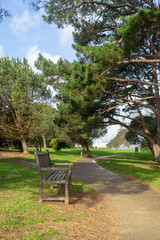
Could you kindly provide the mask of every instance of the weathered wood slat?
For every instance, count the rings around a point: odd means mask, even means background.
[[[63,173],[63,171],[56,171],[56,172],[52,177],[53,180],[56,180],[58,178],[59,174]]]
[[[63,171],[59,172],[60,173],[56,176],[56,180],[65,179],[65,176],[64,171]]]
[[[58,172],[51,173],[45,177],[45,180],[50,182],[51,181],[64,180],[65,179],[65,175],[64,171],[56,171]]]
[[[51,177],[49,176],[51,176],[55,173],[53,172],[49,173],[46,177],[45,175],[44,179],[47,180]]]
[[[55,182],[55,180],[47,181],[44,179],[43,183],[56,184],[65,184],[65,179],[60,180],[56,180]]]
[[[51,201],[54,200],[65,200],[65,197],[43,197],[43,200]]]

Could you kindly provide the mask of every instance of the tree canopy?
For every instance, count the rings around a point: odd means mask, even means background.
[[[81,0],[75,1],[74,0],[66,1],[59,0],[53,1],[46,1],[41,0],[37,2],[33,0],[34,6],[38,8],[44,7],[44,20],[49,23],[54,22],[59,27],[63,27],[70,24],[75,28],[74,35],[75,42],[85,47],[80,47],[74,46],[78,53],[79,59],[90,64],[90,68],[94,68],[94,79],[100,83],[99,88],[103,89],[104,103],[106,98],[106,102],[111,104],[106,104],[106,109],[99,108],[100,116],[103,116],[106,124],[119,124],[144,138],[153,146],[153,150],[156,160],[160,162],[160,102],[159,89],[160,85],[159,81],[160,59],[160,5],[159,1],[144,0],[138,1],[132,0],[128,2],[119,0],[109,1],[94,1],[90,0],[82,1]],[[152,116],[156,122],[156,133],[154,138],[150,133],[145,120],[147,116]],[[139,118],[138,122],[142,127],[141,131],[134,127],[130,126],[130,121],[137,121],[135,117]],[[109,84],[111,86],[110,90],[112,97],[109,102],[108,95],[104,95]],[[88,85],[91,83],[88,80]]]
[[[79,0],[76,1],[74,0],[65,1],[61,0],[52,1],[52,0],[47,1],[41,0],[32,0],[33,5],[35,9],[44,8],[44,13],[43,18],[46,22],[50,23],[54,22],[59,28],[68,25],[72,25],[75,29],[74,33],[75,41],[81,45],[86,45],[90,43],[98,44],[104,42],[108,40],[108,36],[117,34],[117,30],[123,25],[123,21],[120,17],[132,16],[137,14],[137,12],[143,9],[151,9],[157,11],[159,10],[159,0],[132,0],[128,1],[116,0],[107,1]]]

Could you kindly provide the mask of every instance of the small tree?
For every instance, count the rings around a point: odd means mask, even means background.
[[[61,149],[66,147],[66,146],[65,142],[60,142],[58,139],[54,138],[50,141],[49,146],[50,144],[50,148],[51,147],[56,151],[60,151]]]

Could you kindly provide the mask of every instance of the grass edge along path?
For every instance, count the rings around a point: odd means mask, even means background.
[[[136,157],[140,159],[125,158],[124,156],[110,157],[111,158],[98,159],[98,164],[110,171],[114,172],[131,179],[135,180],[148,186],[156,190],[160,191],[160,164],[159,164],[152,160],[144,160],[143,156],[142,154],[142,160],[140,154]]]

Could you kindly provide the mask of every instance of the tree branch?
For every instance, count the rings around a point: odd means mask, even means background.
[[[137,120],[134,118],[129,117],[129,116],[118,114],[114,114],[114,116],[124,118],[126,118],[130,120],[135,121],[140,124],[141,124],[141,121]]]
[[[87,3],[89,3],[94,4],[107,6],[108,8],[112,8],[116,10],[117,11],[118,10],[119,12],[120,14],[120,11],[118,9],[118,8],[127,7],[131,8],[132,9],[137,12],[138,10],[135,6],[127,2],[126,3],[118,4],[115,5],[104,2],[101,2],[89,0],[85,0],[82,2]]]
[[[136,82],[134,83],[139,83],[152,86],[160,86],[160,84],[156,83],[143,81],[139,80],[131,79],[124,79],[113,77],[107,77],[107,80],[111,80],[123,82],[130,82],[128,83],[134,82],[132,83]]]
[[[119,30],[121,28],[110,26],[112,25],[107,25],[102,28],[103,32],[107,30],[105,29],[107,28],[115,30]]]
[[[136,68],[143,72],[144,76],[145,74],[151,83],[152,81],[152,80],[145,70],[138,65],[136,64],[134,64],[135,68]]]
[[[148,96],[150,97],[146,97],[138,99],[130,100],[117,105],[109,108],[102,112],[100,115],[102,115],[107,112],[107,113],[112,110],[118,107],[125,105],[129,103],[132,103],[146,100],[153,99],[156,97],[154,96]]]
[[[126,60],[117,62],[117,64],[122,64],[137,63],[146,63],[150,64],[155,63],[160,63],[160,59],[149,59],[151,60],[147,59],[148,60],[144,59],[134,59],[130,60]]]
[[[147,32],[147,36],[149,40],[151,46],[155,55],[159,57],[159,53],[156,48],[151,38]]]
[[[136,130],[136,128],[133,128],[122,122],[118,120],[115,120],[113,117],[112,122],[113,120],[114,124],[118,124],[126,128],[132,132],[133,132],[147,139],[152,143],[153,143],[153,139],[151,138],[149,134]]]

